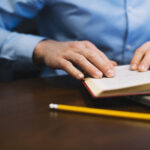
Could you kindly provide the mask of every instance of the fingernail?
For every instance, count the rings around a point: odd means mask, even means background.
[[[114,70],[108,70],[106,75],[109,77],[113,77],[115,75]]]
[[[95,77],[97,78],[101,78],[103,75],[101,72],[97,71],[95,73]]]
[[[82,74],[78,74],[78,78],[81,79],[85,78],[84,77],[84,75]]]
[[[139,66],[139,71],[147,71],[147,67],[143,65]]]
[[[137,68],[137,65],[136,64],[132,64],[131,66],[131,70],[132,68],[133,70]]]

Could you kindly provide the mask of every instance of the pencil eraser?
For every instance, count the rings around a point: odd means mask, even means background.
[[[51,103],[50,105],[49,103],[49,108],[53,109],[57,109],[58,107],[58,105],[56,104]]]

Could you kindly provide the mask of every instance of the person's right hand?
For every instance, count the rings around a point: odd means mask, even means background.
[[[104,75],[107,77],[113,77],[115,74],[114,66],[118,65],[117,64],[116,62],[109,60],[103,52],[98,49],[97,49],[95,45],[88,41],[84,41],[64,42],[59,42],[51,40],[46,40],[38,43],[34,50],[33,59],[36,64],[44,63],[46,66],[57,69],[63,69],[74,77],[78,79],[83,79],[84,77],[84,72],[95,78],[100,78]],[[77,66],[83,71],[81,71],[75,66]]]

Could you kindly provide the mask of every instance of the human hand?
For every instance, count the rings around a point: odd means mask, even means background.
[[[145,43],[135,51],[135,53],[131,61],[131,62],[130,66],[131,70],[135,71],[133,70],[139,70],[137,71],[143,72],[148,70],[150,66],[150,42],[147,42]]]
[[[46,40],[39,43],[38,43],[34,50],[33,59],[36,64],[40,64],[43,63],[47,66],[56,69],[63,69],[74,77],[78,79],[83,79],[84,77],[83,71],[84,72],[95,78],[100,78],[104,75],[103,74],[107,77],[113,77],[115,74],[114,66],[118,65],[117,64],[117,63],[108,59],[105,54],[98,49],[97,49],[95,45],[88,41],[84,41],[64,42],[59,42],[51,40]],[[82,71],[78,70],[76,66],[78,66]]]

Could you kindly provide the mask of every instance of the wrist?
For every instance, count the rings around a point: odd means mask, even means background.
[[[35,46],[33,54],[33,62],[38,65],[43,65],[44,63],[44,44],[45,40],[43,41],[41,41]]]

